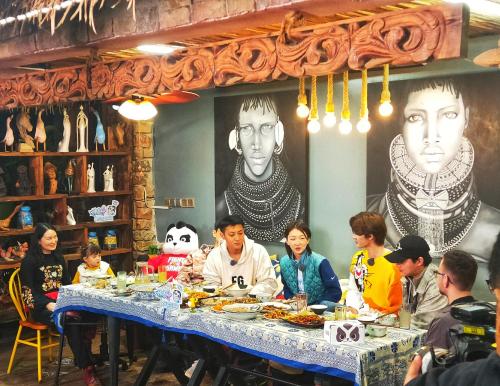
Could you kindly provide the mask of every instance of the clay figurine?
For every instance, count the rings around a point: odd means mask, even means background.
[[[33,139],[28,133],[32,131],[33,127],[30,121],[29,115],[25,111],[21,111],[16,118],[16,122],[19,132],[22,143],[20,145],[21,152],[23,148],[27,149],[25,151],[29,149],[33,150],[35,146],[34,145]]]
[[[76,225],[76,221],[74,217],[73,210],[70,206],[67,206],[67,213],[66,220],[68,225]]]
[[[63,137],[59,143],[58,146],[58,152],[68,152],[69,150],[69,146],[71,134],[71,123],[66,108],[64,108],[63,111]]]
[[[88,152],[88,119],[87,115],[83,112],[83,104],[80,107],[80,112],[78,113],[77,120],[76,125],[77,123],[77,152]]]
[[[69,194],[71,194],[73,190],[73,186],[75,170],[76,162],[74,159],[69,159],[68,162],[64,172],[65,176],[67,192]]]
[[[28,170],[27,166],[23,165],[19,165],[17,168],[17,173],[18,177],[15,185],[16,187],[16,191],[18,196],[26,196],[31,195],[32,191],[32,187],[28,174]]]
[[[20,203],[22,204],[18,204],[7,218],[0,220],[0,230],[4,231],[8,231],[10,230],[9,226],[12,219],[20,209],[21,207],[24,203]]]
[[[34,139],[36,143],[36,151],[40,150],[39,149],[39,143],[43,144],[44,150],[45,152],[46,150],[46,139],[47,139],[45,127],[44,123],[42,119],[42,114],[45,110],[44,109],[40,109],[37,116],[37,121],[35,129]]]
[[[7,151],[7,147],[10,147],[10,151],[12,151],[13,150],[14,136],[13,130],[11,124],[12,118],[13,120],[13,115],[9,115],[6,120],[6,132],[5,136],[1,142],[4,143],[4,151]]]
[[[114,191],[113,182],[113,170],[114,166],[112,164],[111,167],[108,165],[103,173],[104,181],[104,191],[110,192]]]
[[[44,166],[44,173],[47,177],[49,181],[49,189],[48,194],[51,195],[56,193],[58,184],[57,177],[57,168],[50,162],[46,162]]]
[[[5,182],[2,176],[3,175],[5,174],[4,170],[0,167],[0,197],[8,195],[7,194],[7,190]]]
[[[92,111],[96,117],[97,121],[96,130],[96,134],[94,139],[95,145],[95,149],[97,152],[98,148],[98,144],[102,145],[104,150],[106,150],[106,146],[105,142],[106,138],[103,125],[100,118],[99,113],[94,109],[92,109]]]
[[[90,193],[95,193],[95,173],[94,164],[93,162],[90,164],[88,164],[87,171],[87,192]]]

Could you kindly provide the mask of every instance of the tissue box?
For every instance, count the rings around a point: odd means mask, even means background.
[[[363,343],[365,336],[365,326],[361,322],[354,320],[347,320],[343,321],[326,321],[324,325],[324,337],[326,341],[333,344],[337,343],[341,343],[356,342]]]

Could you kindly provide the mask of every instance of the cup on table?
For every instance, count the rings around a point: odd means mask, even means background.
[[[409,329],[411,324],[411,308],[410,304],[403,304],[401,307],[399,314],[399,327],[405,329]]]
[[[117,273],[117,292],[122,293],[126,291],[127,273],[124,271],[120,271],[118,272]]]
[[[304,292],[300,292],[296,294],[297,310],[299,313],[307,308],[307,294]]]
[[[335,320],[346,320],[347,318],[346,311],[346,307],[342,306],[336,306],[335,309]]]
[[[163,283],[167,281],[167,265],[159,265],[158,268],[158,281],[159,283]]]

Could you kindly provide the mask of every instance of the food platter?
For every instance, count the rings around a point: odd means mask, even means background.
[[[276,310],[267,312],[263,315],[264,319],[269,320],[276,321],[281,320],[289,315],[289,312],[285,310],[275,309]]]
[[[280,302],[263,302],[262,305],[261,311],[263,312],[267,312],[275,310],[291,310],[292,308],[289,304],[285,304]]]
[[[325,319],[322,317],[315,314],[311,314],[292,314],[288,316],[283,318],[283,320],[293,325],[302,327],[311,328],[318,328],[323,327]]]

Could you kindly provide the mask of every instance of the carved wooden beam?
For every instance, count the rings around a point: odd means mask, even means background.
[[[144,58],[95,64],[88,70],[84,67],[49,71],[0,81],[0,106],[6,108],[68,102],[89,99],[105,99],[137,93],[149,95],[172,90],[190,90],[210,88],[216,86],[228,86],[240,83],[258,83],[294,77],[339,73],[347,69],[355,70],[377,67],[387,63],[393,66],[407,66],[421,64],[434,60],[462,57],[465,47],[465,29],[468,23],[468,14],[462,6],[453,4],[443,5],[379,14],[373,16],[346,20],[319,26],[286,30],[279,34],[236,40],[212,46],[178,51],[169,56]]]

